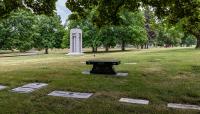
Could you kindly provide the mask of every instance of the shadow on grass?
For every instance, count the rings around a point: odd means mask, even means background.
[[[88,51],[83,52],[87,54],[100,53],[113,53],[126,52],[136,51],[140,51],[140,49],[131,49],[123,51],[121,50],[117,50],[103,51],[94,52]]]

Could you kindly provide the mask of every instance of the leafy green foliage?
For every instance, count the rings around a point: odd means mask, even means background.
[[[9,41],[9,36],[7,35],[11,35],[8,33],[10,32],[8,28],[8,27],[5,26],[5,20],[4,22],[0,22],[0,49],[10,49],[9,43],[10,39]]]
[[[11,12],[8,18],[3,20],[0,24],[0,37],[1,35],[0,42],[0,49],[12,49],[10,50],[16,49],[21,51],[22,52],[27,51],[33,48],[34,47],[40,49],[57,48],[61,48],[61,47],[62,40],[65,33],[64,27],[60,24],[60,18],[56,16],[49,17],[44,15],[40,15],[36,16],[37,15],[32,14],[32,12],[19,9],[21,10],[19,10],[15,12]]]
[[[4,49],[17,49],[21,51],[25,51],[30,50],[33,46],[33,42],[32,37],[33,39],[33,34],[32,34],[34,30],[33,29],[34,16],[31,12],[23,10],[19,10],[16,12],[11,12],[11,13],[8,19],[4,20],[1,25],[3,25],[1,31],[1,35],[2,41],[1,48]]]
[[[160,19],[164,18],[168,20],[173,24],[179,23],[181,22],[185,32],[189,33],[193,35],[197,38],[197,48],[200,48],[200,16],[199,18],[200,12],[200,1],[198,0],[163,0],[165,1],[157,0],[107,0],[68,0],[66,4],[67,7],[72,11],[75,18],[72,19],[80,19],[80,18],[84,19],[87,15],[87,10],[91,10],[95,7],[96,8],[96,12],[95,16],[92,17],[93,23],[95,25],[100,28],[104,26],[108,26],[119,25],[123,24],[121,19],[119,13],[125,9],[127,9],[130,11],[134,11],[141,7],[146,6],[150,6],[150,7]]]
[[[12,46],[15,46],[12,48],[15,48],[21,51],[25,51],[29,50],[33,47],[33,43],[34,43],[32,39],[33,39],[33,34],[32,34],[34,30],[33,26],[34,18],[33,14],[31,12],[23,11],[25,10],[20,10],[16,12],[13,12],[11,13],[9,18],[8,19],[9,27],[11,30],[11,35],[10,33],[12,40]]]
[[[68,0],[66,4],[66,6],[73,12],[77,12],[80,17],[81,18],[85,18],[87,15],[87,10],[90,10],[94,8],[94,7],[98,8],[96,10],[96,15],[92,17],[93,23],[99,27],[105,26],[108,25],[118,25],[120,22],[120,18],[118,14],[119,13],[121,9],[125,8],[131,10],[131,11],[135,11],[138,7],[139,6],[139,2],[136,0],[86,0]]]
[[[181,46],[187,45],[186,46],[188,47],[196,44],[196,38],[194,36],[190,35],[186,35],[182,38],[181,39]]]
[[[59,18],[56,16],[52,17],[48,17],[44,15],[41,15],[37,16],[37,25],[35,25],[36,27],[36,35],[34,37],[34,47],[40,49],[46,49],[46,53],[48,53],[48,49],[51,48],[61,48],[62,41],[65,34],[65,32],[64,27],[59,23],[61,23]]]
[[[9,13],[17,9],[22,8],[31,9],[35,12],[34,13],[38,14],[53,15],[53,13],[55,9],[55,2],[58,0],[1,0],[0,3],[0,18],[4,17],[9,15]]]

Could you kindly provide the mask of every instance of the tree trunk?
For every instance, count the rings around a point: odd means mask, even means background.
[[[197,38],[197,42],[196,49],[200,49],[200,36],[198,37]]]
[[[106,46],[105,49],[106,52],[110,51],[109,50],[109,46]]]
[[[48,54],[48,48],[45,48],[45,54]]]
[[[140,49],[139,45],[136,45],[136,48],[139,49]]]
[[[141,49],[144,49],[144,45],[141,45]]]
[[[92,52],[97,52],[97,47],[92,47]]]
[[[122,41],[121,50],[124,51],[125,51],[125,43],[126,42]]]
[[[149,43],[148,43],[146,44],[145,45],[145,49],[149,49]]]

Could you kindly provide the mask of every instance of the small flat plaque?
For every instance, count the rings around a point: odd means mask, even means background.
[[[43,83],[29,83],[31,84],[27,84],[23,86],[22,87],[22,88],[26,88],[39,89],[48,85],[49,84]]]
[[[0,85],[0,90],[2,90],[8,87],[6,86]]]
[[[52,96],[63,97],[72,98],[85,99],[86,99],[92,96],[94,94],[92,93],[86,93],[72,92],[71,92],[57,91],[54,91],[49,94],[47,95]]]
[[[122,98],[118,101],[121,102],[128,103],[137,104],[148,105],[149,103],[149,101],[148,100],[134,99],[126,98]]]
[[[196,105],[191,105],[183,104],[169,103],[168,103],[167,107],[172,108],[183,109],[187,109],[200,110],[200,106]]]
[[[120,77],[124,77],[128,76],[128,73],[117,73],[116,76]]]
[[[90,75],[91,74],[90,71],[83,71],[82,74],[86,75]]]
[[[22,93],[30,93],[34,91],[36,89],[31,88],[27,88],[20,87],[12,89],[13,92]]]

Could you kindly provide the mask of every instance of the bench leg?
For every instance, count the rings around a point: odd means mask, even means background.
[[[98,65],[94,64],[92,70],[91,69],[90,73],[95,74],[106,74],[115,75],[116,73],[113,67],[113,65]]]

